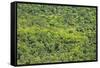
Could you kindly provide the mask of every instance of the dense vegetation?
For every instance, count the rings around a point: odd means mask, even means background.
[[[78,7],[66,6],[50,5],[46,5],[28,4],[20,4],[20,2],[17,6],[17,42],[18,40],[17,49],[17,64],[28,64],[47,63],[62,62],[79,61],[96,60],[96,8],[86,7]]]

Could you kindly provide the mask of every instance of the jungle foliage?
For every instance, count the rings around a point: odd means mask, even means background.
[[[96,60],[96,8],[90,7],[80,7],[68,6],[52,5],[26,4],[19,4],[21,3],[17,4],[17,42],[17,64],[29,64],[46,63],[65,62],[77,61],[81,61]]]

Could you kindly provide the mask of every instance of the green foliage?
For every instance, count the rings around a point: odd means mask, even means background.
[[[79,61],[96,60],[96,10],[95,8],[81,7],[62,6],[43,5],[29,4],[19,4],[21,3],[17,4],[17,39],[18,43],[17,48],[17,63],[18,65],[23,64],[29,64],[46,63],[62,62]]]

